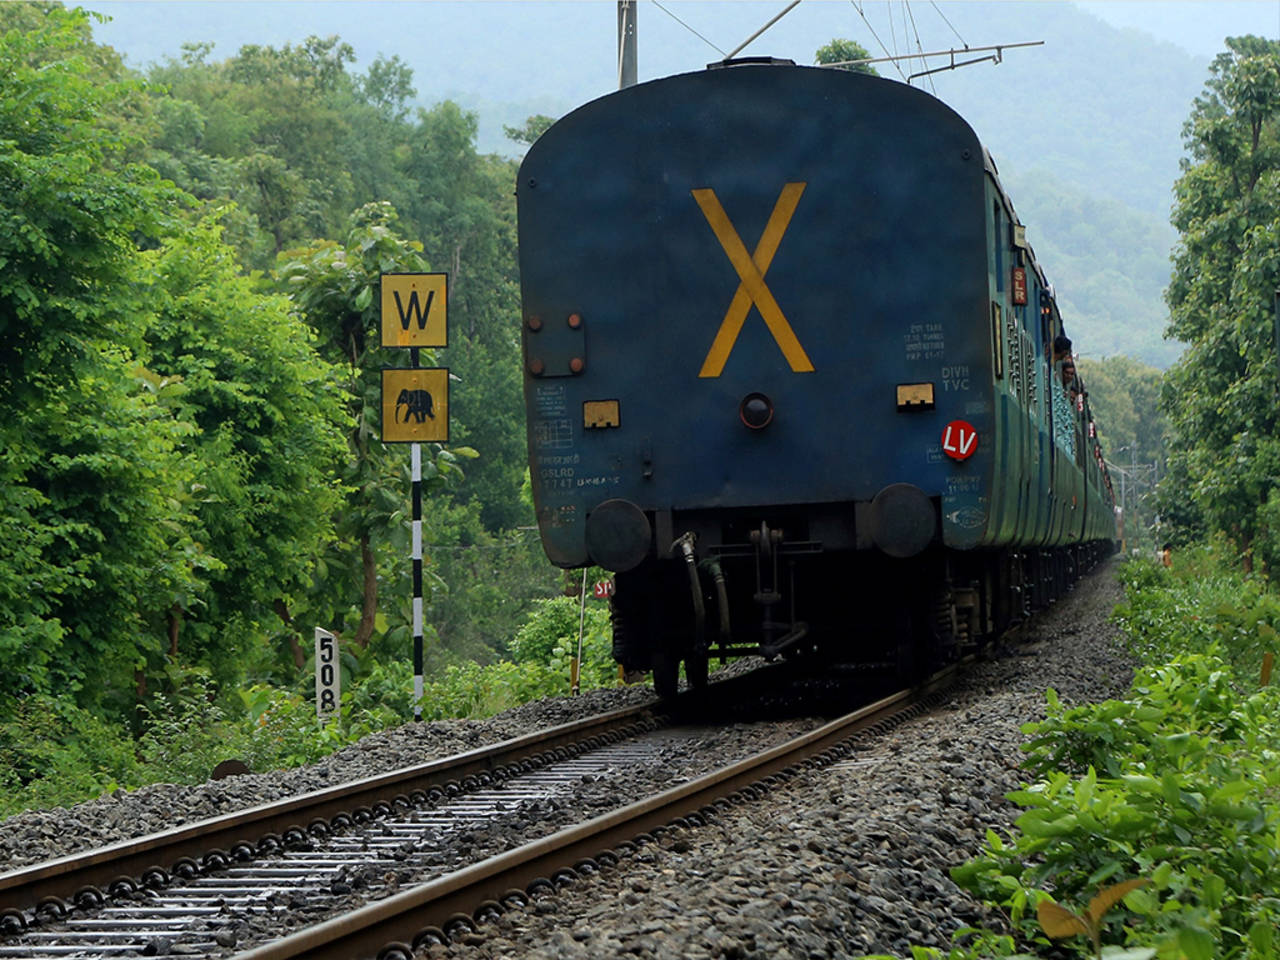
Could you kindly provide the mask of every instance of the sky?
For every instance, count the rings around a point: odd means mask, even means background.
[[[415,69],[439,67],[453,73],[460,88],[482,88],[484,71],[496,61],[524,54],[531,39],[558,47],[561,56],[571,57],[569,44],[612,50],[616,25],[613,0],[474,0],[465,3],[458,0],[330,0],[324,3],[287,0],[90,0],[86,5],[115,19],[97,32],[100,39],[128,52],[134,66],[177,53],[180,40],[218,36],[220,54],[229,55],[243,43],[278,43],[316,33],[340,32],[344,39],[358,38],[357,50],[362,54],[371,47],[412,49],[416,37],[433,63],[415,63]],[[1280,35],[1280,0],[1084,0],[1076,5],[1116,27],[1138,29],[1204,58],[1218,52],[1222,35],[1251,32],[1273,37]],[[782,0],[665,1],[659,6],[651,0],[641,0],[639,8],[641,63],[667,63],[666,47],[692,52],[689,70],[716,56],[711,43],[727,52],[785,7]],[[863,0],[856,5],[830,0],[807,0],[744,52],[757,53],[810,26],[819,34],[830,24],[845,24],[846,34],[872,48],[870,28],[890,36],[891,19],[909,14],[922,31],[948,43],[954,39],[943,26],[947,14],[963,16],[971,0],[916,0],[914,7],[895,0]],[[486,43],[491,56],[475,59],[435,54],[432,39],[454,40],[458,52],[469,51],[478,39]],[[1024,5],[1042,0],[1004,0]],[[689,28],[702,34],[711,44],[697,39]],[[997,12],[1004,2],[985,4]],[[998,11],[990,27],[999,29]]]
[[[617,88],[617,3],[607,0],[232,0],[77,0],[112,19],[95,29],[95,37],[123,53],[132,68],[179,56],[182,42],[213,41],[215,60],[230,57],[244,44],[293,45],[311,35],[338,35],[356,50],[358,71],[378,55],[396,55],[412,67],[422,106],[452,98],[479,116],[481,151],[512,151],[501,129],[536,113],[557,116]],[[1065,4],[1034,0],[858,0],[805,0],[743,51],[745,55],[773,55],[813,64],[814,51],[834,37],[852,38],[876,54],[1039,40],[1051,44]],[[641,81],[701,69],[741,43],[787,5],[784,0],[639,0],[639,72]],[[1139,30],[1198,58],[1187,69],[1201,77],[1225,36],[1251,32],[1274,37],[1280,30],[1280,0],[1086,0],[1075,7],[1118,28]],[[949,91],[972,85],[972,78],[940,73],[927,87],[947,100]],[[1006,64],[1051,64],[1031,49],[1006,51]],[[991,87],[991,97],[1006,96],[1011,67],[979,76],[1005,79]]]
[[[480,146],[484,151],[510,148],[500,130],[538,112],[556,116],[616,88],[616,2],[608,0],[327,0],[78,0],[113,19],[95,29],[96,38],[117,48],[135,68],[180,55],[182,42],[214,41],[214,60],[231,56],[244,44],[295,44],[310,35],[338,35],[356,49],[358,71],[377,55],[397,55],[411,66],[424,105],[452,98],[481,116]],[[815,49],[837,36],[857,40],[875,54],[1042,39],[1052,44],[1056,3],[1028,0],[977,2],[973,0],[805,0],[744,51],[744,55],[773,55],[811,64]],[[639,80],[699,69],[736,47],[786,6],[783,0],[639,0]],[[1141,30],[1202,59],[1194,67],[1201,76],[1225,35],[1253,32],[1275,37],[1280,29],[1280,0],[1089,0],[1076,6],[1118,28]],[[932,88],[945,99],[950,78],[940,74]],[[1007,51],[1005,60],[1035,58],[1035,51]]]
[[[1280,34],[1280,2],[1272,0],[1176,0],[1089,0],[1076,5],[1115,27],[1137,29],[1179,46],[1196,55],[1211,57],[1221,50],[1221,36],[1250,33],[1276,39]]]

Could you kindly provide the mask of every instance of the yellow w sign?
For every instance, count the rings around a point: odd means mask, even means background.
[[[692,189],[692,194],[740,280],[739,285],[699,373],[702,378],[719,377],[740,333],[752,305],[756,306],[793,372],[813,372],[813,366],[764,279],[806,186],[804,182],[785,183],[753,254],[749,254],[712,188]]]

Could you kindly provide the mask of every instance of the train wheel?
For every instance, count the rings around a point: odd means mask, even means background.
[[[689,686],[693,689],[703,689],[708,685],[709,665],[709,657],[705,652],[699,653],[695,652],[689,654],[685,660],[685,673]]]
[[[660,651],[654,650],[652,657],[652,665],[653,683],[655,692],[662,700],[669,700],[676,697],[678,690],[679,658],[669,651]]]

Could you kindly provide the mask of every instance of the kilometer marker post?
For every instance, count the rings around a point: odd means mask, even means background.
[[[422,720],[421,700],[424,692],[424,622],[422,528],[422,477],[421,442],[448,442],[448,368],[421,368],[420,347],[447,347],[447,274],[384,274],[381,278],[381,346],[393,348],[410,348],[410,367],[382,369],[382,439],[384,443],[409,442],[411,458],[412,547],[414,720]]]

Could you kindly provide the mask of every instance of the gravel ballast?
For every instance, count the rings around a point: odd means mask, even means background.
[[[1021,724],[1044,716],[1044,689],[1053,686],[1067,703],[1103,700],[1126,691],[1134,663],[1120,651],[1109,615],[1121,595],[1109,565],[1085,578],[1070,596],[1030,624],[992,660],[971,671],[942,708],[900,726],[841,764],[805,774],[760,800],[732,809],[704,828],[671,831],[615,867],[506,915],[456,943],[431,947],[421,955],[453,958],[508,957],[803,958],[849,957],[875,952],[909,957],[911,944],[947,948],[956,929],[977,922],[1001,923],[951,881],[947,871],[979,851],[987,829],[1007,827],[1018,812],[1003,796],[1020,785]]]
[[[900,726],[839,765],[804,774],[762,800],[734,808],[703,829],[671,831],[620,864],[481,928],[458,943],[431,948],[430,955],[458,957],[623,956],[660,957],[836,957],[878,952],[907,955],[911,943],[947,947],[956,928],[990,917],[950,881],[946,870],[976,852],[988,827],[1005,827],[1017,812],[1002,796],[1019,785],[1020,724],[1043,715],[1044,689],[1053,685],[1067,703],[1103,699],[1126,689],[1133,664],[1119,652],[1108,617],[1120,593],[1106,568],[1081,582],[1074,593],[1027,627],[992,660],[973,668],[941,708]],[[482,722],[413,724],[376,734],[310,768],[232,778],[195,787],[154,786],[61,810],[28,812],[0,822],[0,868],[34,862],[463,751],[631,704],[653,702],[649,689],[634,687],[530,704]],[[464,837],[466,851],[446,841],[437,862],[487,855],[636,797],[640,784],[655,790],[696,773],[710,753],[739,753],[726,731],[708,734],[716,749],[681,751],[659,770],[633,776],[637,783],[586,782],[561,801],[541,809],[514,810],[512,820],[485,835]],[[391,892],[373,878],[350,892],[356,902]],[[378,878],[396,886],[424,879],[419,869]],[[784,731],[745,731],[746,740],[772,741]],[[238,948],[268,929],[240,929]],[[318,913],[352,906],[337,896]]]
[[[232,777],[195,786],[159,784],[113,794],[70,807],[19,813],[0,821],[0,871],[114,843],[262,804],[454,755],[544,729],[634,705],[657,702],[647,685],[620,689],[592,691],[575,698],[551,698],[524,705],[483,721],[455,720],[405,725],[373,734],[316,764],[289,770]]]

